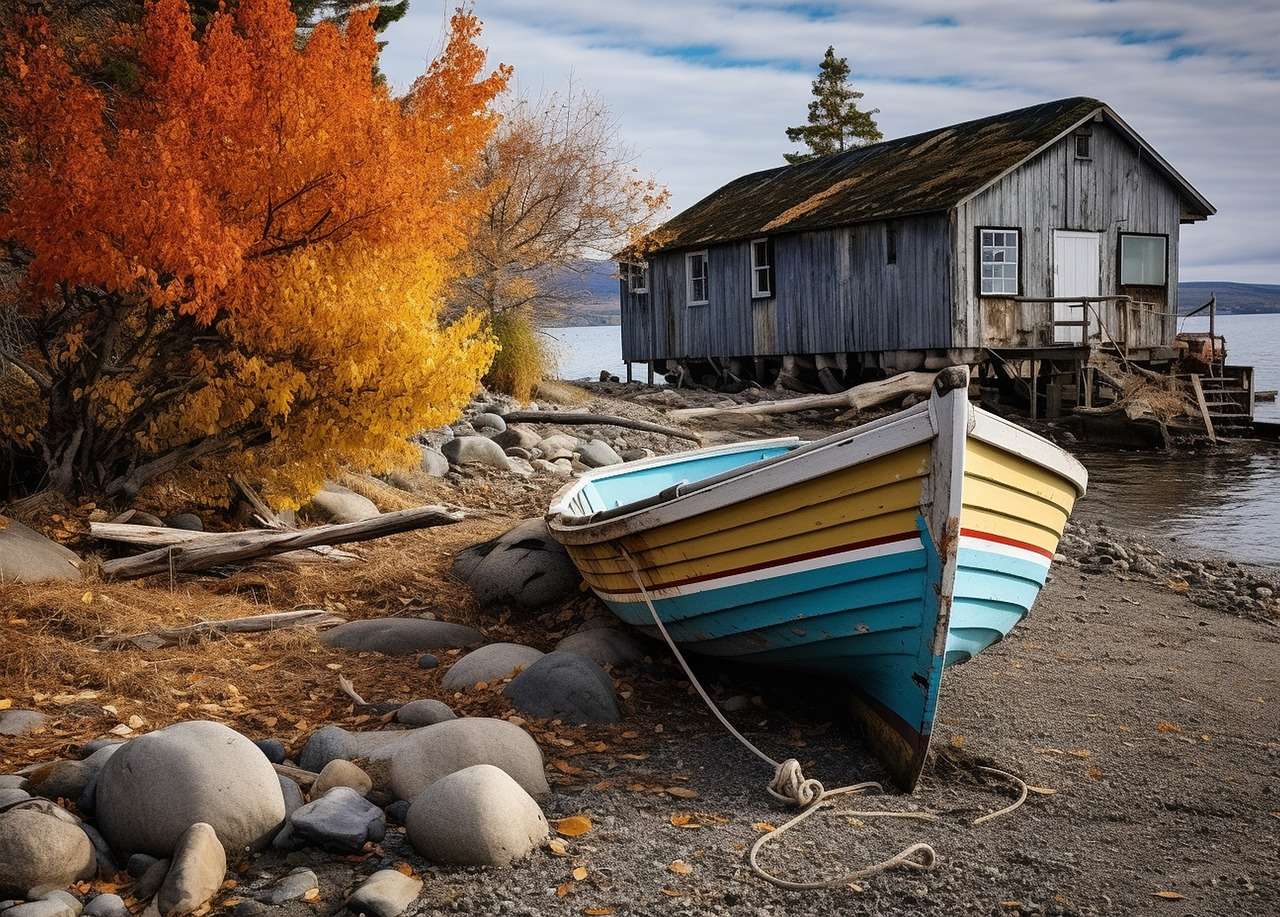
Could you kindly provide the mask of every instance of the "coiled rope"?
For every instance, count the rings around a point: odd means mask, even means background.
[[[794,881],[771,874],[758,864],[759,853],[768,843],[809,818],[834,798],[868,791],[883,792],[882,785],[873,780],[827,790],[819,780],[805,776],[798,759],[788,758],[779,762],[764,752],[738,731],[724,715],[703,687],[668,632],[649,595],[633,557],[625,547],[619,547],[631,570],[632,577],[657,628],[694,688],[721,725],[749,751],[774,768],[774,774],[766,788],[769,795],[782,802],[799,807],[803,810],[780,826],[772,829],[756,840],[749,851],[748,862],[754,874],[779,887],[791,890],[815,890],[842,886],[899,867],[923,871],[932,870],[938,861],[935,850],[928,843],[914,843],[893,856],[838,878],[809,881]],[[971,824],[976,825],[1012,812],[1024,802],[1028,792],[1026,784],[1018,777],[995,768],[980,767],[976,769],[1006,778],[1020,787],[1020,797],[1013,804],[974,820]],[[937,821],[937,816],[927,813],[903,811],[841,811],[843,815]]]

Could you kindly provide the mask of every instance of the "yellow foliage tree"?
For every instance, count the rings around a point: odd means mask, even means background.
[[[62,48],[40,17],[26,17],[0,39],[0,235],[25,279],[15,308],[23,334],[0,349],[0,370],[19,371],[39,394],[44,416],[8,444],[15,466],[65,492],[130,496],[156,476],[203,464],[224,471],[255,470],[282,502],[301,497],[341,466],[387,467],[409,456],[406,435],[455,417],[493,357],[494,343],[470,313],[446,325],[438,309],[444,286],[485,200],[471,176],[496,120],[489,106],[508,78],[506,67],[486,76],[477,19],[463,10],[454,15],[446,47],[404,98],[394,98],[373,73],[378,51],[372,9],[352,15],[344,28],[321,23],[299,44],[288,0],[243,0],[196,32],[185,0],[152,0],[138,27],[112,40],[133,52],[140,74],[136,90],[110,94],[80,75],[103,47]]]

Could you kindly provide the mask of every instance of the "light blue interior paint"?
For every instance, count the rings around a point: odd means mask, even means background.
[[[651,497],[676,484],[695,482],[788,452],[795,446],[780,445],[774,447],[764,448],[748,446],[739,451],[706,456],[693,456],[664,463],[601,476],[585,482],[580,490],[580,496],[587,504],[590,512],[599,512]]]

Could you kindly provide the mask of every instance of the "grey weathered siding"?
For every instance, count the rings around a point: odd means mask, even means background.
[[[775,296],[761,299],[751,298],[750,246],[747,241],[709,247],[709,303],[702,307],[685,303],[685,251],[659,254],[650,260],[649,294],[622,293],[624,358],[631,360],[674,358],[714,358],[946,348],[952,345],[949,299],[951,284],[950,232],[947,217],[939,214],[893,221],[897,234],[897,264],[887,264],[886,223],[880,222],[775,237]]]
[[[1021,227],[1023,296],[1053,297],[1053,229],[1102,232],[1100,291],[1104,294],[1128,293],[1138,299],[1155,302],[1155,306],[1132,308],[1129,347],[1148,347],[1170,343],[1176,333],[1176,319],[1154,313],[1175,311],[1179,228],[1182,205],[1178,190],[1118,132],[1105,123],[1091,123],[1091,159],[1076,160],[1073,136],[1068,136],[953,212],[953,231],[956,248],[955,290],[957,346],[1035,346],[1046,342],[1035,337],[1049,306],[977,295],[977,228],[982,227]],[[1120,232],[1168,234],[1167,288],[1118,288],[1118,238]],[[1100,310],[1109,331],[1118,338],[1124,325],[1120,305],[1108,304]]]

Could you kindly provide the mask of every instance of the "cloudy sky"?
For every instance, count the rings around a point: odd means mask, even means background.
[[[1182,280],[1229,280],[1280,283],[1280,7],[1278,0],[1060,0],[1051,3],[1002,0],[835,0],[826,4],[770,0],[474,0],[492,61],[514,65],[519,90],[533,94],[574,84],[601,93],[617,119],[623,139],[636,151],[638,166],[670,187],[675,213],[739,174],[781,164],[786,126],[803,122],[814,70],[829,43],[849,60],[866,106],[880,108],[879,127],[890,138],[1055,98],[1086,94],[1108,102],[1219,208],[1217,217],[1184,229]],[[398,88],[405,88],[436,50],[453,1],[413,0],[407,18],[389,29],[383,67]]]

